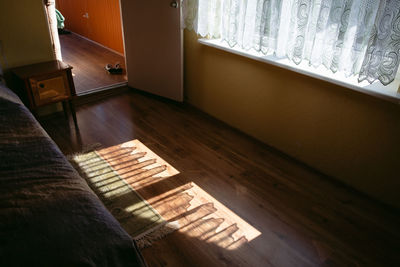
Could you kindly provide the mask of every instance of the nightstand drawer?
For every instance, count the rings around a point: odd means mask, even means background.
[[[34,101],[36,106],[40,106],[57,101],[64,100],[70,98],[70,91],[68,85],[68,81],[67,77],[65,73],[59,73],[50,78],[48,75],[42,77],[38,77],[30,78],[29,80],[32,91]]]
[[[76,96],[76,94],[71,70],[73,70],[71,66],[61,61],[55,60],[51,61],[23,66],[11,69],[13,76],[14,91],[18,94],[26,106],[37,116],[37,109],[42,106],[55,103],[62,103],[65,115],[68,117],[68,112],[67,107],[69,106],[75,126],[78,127],[73,100]]]
[[[61,61],[54,60],[52,61],[44,62],[15,68],[11,69],[14,79],[14,90],[20,97],[28,108],[32,111],[41,106],[59,102],[72,100],[76,95],[71,71],[72,67]]]

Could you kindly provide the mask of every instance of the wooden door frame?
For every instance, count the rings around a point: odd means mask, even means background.
[[[58,60],[62,61],[61,47],[58,32],[57,21],[55,9],[55,0],[44,0],[45,10],[47,17],[47,21],[49,29],[50,36],[52,44],[53,51],[54,57],[57,61]]]

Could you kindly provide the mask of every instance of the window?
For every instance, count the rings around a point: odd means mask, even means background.
[[[400,1],[386,0],[379,1],[369,0],[217,0],[185,0],[184,5],[184,16],[186,28],[193,29],[200,35],[209,39],[218,39],[225,48],[238,51],[262,58],[274,60],[279,65],[279,61],[287,61],[303,70],[306,65],[316,73],[323,69],[329,72],[334,79],[342,80],[342,76],[361,84],[374,84],[378,82],[385,86],[395,81],[400,59]],[[214,47],[218,43],[214,41]]]

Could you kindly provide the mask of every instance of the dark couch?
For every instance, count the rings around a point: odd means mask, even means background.
[[[55,144],[16,95],[4,86],[0,85],[0,266],[144,266],[144,262],[135,244],[115,219],[106,209],[97,197],[69,163]]]

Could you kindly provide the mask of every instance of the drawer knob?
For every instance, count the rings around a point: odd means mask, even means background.
[[[43,83],[39,83],[39,87],[42,88],[46,87],[45,86]]]

